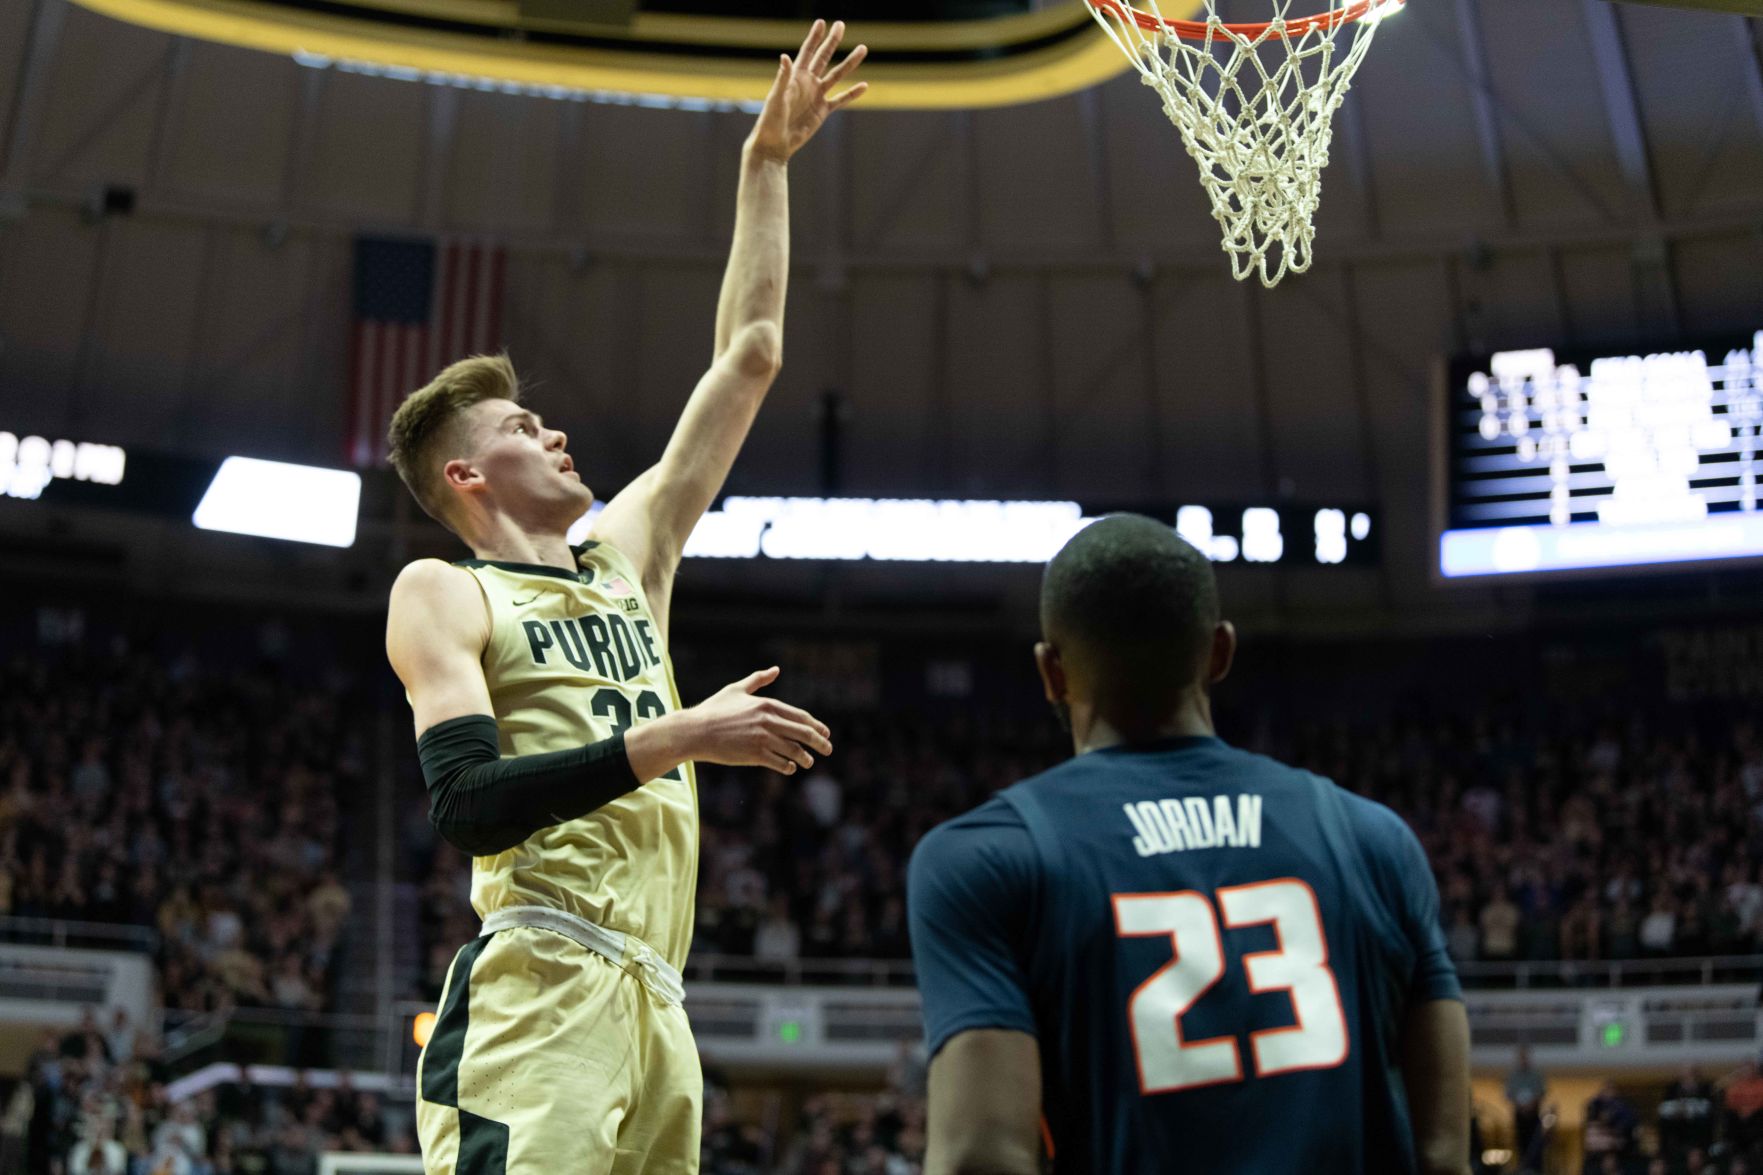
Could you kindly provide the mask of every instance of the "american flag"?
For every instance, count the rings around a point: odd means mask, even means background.
[[[456,359],[501,348],[501,310],[507,254],[501,246],[465,239],[392,238],[357,236],[354,254],[354,310],[351,335],[347,457],[358,468],[385,462],[385,437],[390,418],[403,398]]]

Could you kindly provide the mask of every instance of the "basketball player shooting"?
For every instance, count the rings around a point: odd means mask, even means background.
[[[1236,632],[1221,616],[1211,563],[1163,523],[1117,514],[1083,528],[1047,565],[1041,597],[1042,642],[1034,650],[1047,698],[1066,721],[1077,756],[930,832],[916,850],[909,871],[911,933],[930,1051],[927,1174],[1034,1175],[1045,1143],[1062,1173],[1237,1172],[1259,1175],[1467,1175],[1469,1168],[1468,1026],[1456,973],[1444,949],[1435,883],[1420,843],[1393,812],[1311,774],[1229,747],[1214,734],[1209,693],[1234,659]]]
[[[409,695],[436,830],[473,857],[472,901],[485,926],[455,957],[418,1071],[418,1127],[426,1171],[487,1175],[567,1172],[668,1175],[698,1170],[702,1079],[678,975],[690,942],[699,845],[694,760],[794,773],[832,750],[827,727],[804,711],[760,696],[778,670],[759,671],[689,710],[680,707],[668,651],[670,589],[689,534],[718,494],[779,367],[789,260],[787,164],[834,112],[863,94],[864,83],[839,89],[866,56],[862,45],[833,66],[844,25],[816,22],[794,59],[785,55],[742,156],[734,240],[717,310],[713,362],[692,394],[660,460],[609,502],[595,521],[592,541],[572,549],[565,535],[594,499],[567,451],[567,437],[524,406],[507,357],[476,357],[453,365],[403,403],[390,425],[391,462],[424,509],[464,541],[475,557],[456,564],[421,559],[403,570],[391,591],[386,649]]]

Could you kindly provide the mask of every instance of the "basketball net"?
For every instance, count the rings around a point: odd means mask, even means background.
[[[1204,0],[1205,20],[1165,21],[1153,0],[1147,12],[1135,10],[1124,0],[1088,0],[1093,15],[1141,74],[1143,83],[1159,91],[1164,109],[1196,162],[1237,281],[1257,272],[1263,285],[1272,289],[1288,272],[1301,273],[1310,268],[1321,173],[1328,161],[1332,121],[1382,19],[1399,10],[1404,0],[1328,0],[1329,10],[1320,16],[1292,19],[1287,15],[1295,0],[1273,0],[1274,19],[1262,25],[1225,24],[1216,11],[1217,0]]]

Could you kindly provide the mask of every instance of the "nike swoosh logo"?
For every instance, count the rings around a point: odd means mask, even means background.
[[[537,601],[545,593],[540,593],[527,600],[517,600],[513,601],[513,605],[517,607],[523,607],[531,604]]]

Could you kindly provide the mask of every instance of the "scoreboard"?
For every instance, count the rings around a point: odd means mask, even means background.
[[[1731,339],[1706,348],[1626,354],[1560,354],[1548,349],[1512,351],[1452,363],[1447,383],[1436,571],[1446,579],[1636,568],[1763,558],[1763,513],[1758,510],[1763,389],[1763,330],[1748,339]]]

